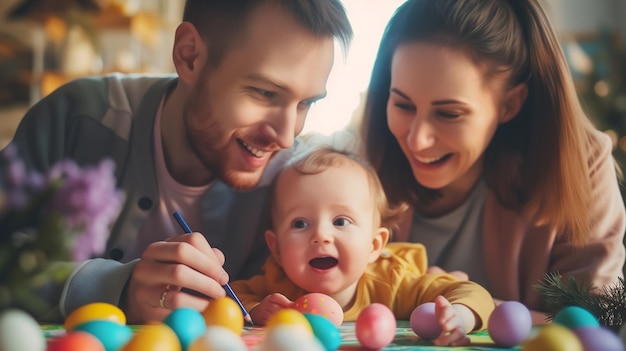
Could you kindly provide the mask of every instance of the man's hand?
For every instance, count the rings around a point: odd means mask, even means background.
[[[435,345],[444,346],[458,346],[469,345],[470,339],[466,334],[473,329],[476,322],[474,314],[470,309],[463,305],[452,305],[447,299],[442,296],[438,296],[435,300],[435,314],[443,333],[433,341]]]
[[[264,326],[273,314],[284,308],[288,308],[293,307],[294,303],[282,294],[278,293],[274,293],[265,297],[258,305],[254,308],[250,312],[251,317],[255,325]]]
[[[174,309],[182,307],[189,307],[201,311],[209,304],[209,298],[225,297],[225,291],[222,286],[228,282],[229,278],[222,266],[224,262],[224,255],[220,250],[212,248],[202,234],[196,232],[153,243],[147,247],[135,268],[130,279],[125,298],[125,311],[127,319],[130,323],[145,323],[151,321],[161,321]]]

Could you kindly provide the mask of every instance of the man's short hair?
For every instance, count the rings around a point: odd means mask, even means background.
[[[232,45],[242,39],[245,34],[246,23],[253,10],[262,3],[272,4],[281,8],[292,15],[299,24],[310,31],[313,35],[321,37],[332,37],[338,40],[342,45],[344,50],[348,48],[353,35],[353,31],[344,8],[339,0],[187,0],[184,8],[183,21],[192,23],[207,43],[211,45],[210,60],[213,65],[218,65],[226,52]]]

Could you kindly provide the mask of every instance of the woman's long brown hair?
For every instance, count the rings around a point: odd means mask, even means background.
[[[370,81],[362,124],[362,130],[367,157],[376,168],[391,204],[406,203],[413,205],[434,200],[439,196],[438,191],[421,186],[415,179],[408,162],[387,125],[386,109],[391,79],[391,61],[397,46],[417,42],[431,42],[462,50],[480,67],[485,67],[485,79],[505,73],[508,78],[507,88],[523,83],[528,84],[528,96],[521,110],[513,120],[499,126],[484,155],[484,179],[503,206],[520,212],[532,219],[535,224],[545,224],[565,235],[575,245],[583,243],[588,235],[590,221],[589,210],[591,198],[590,171],[587,163],[594,128],[580,105],[569,69],[556,36],[543,9],[536,0],[408,0],[395,12],[382,38]]]

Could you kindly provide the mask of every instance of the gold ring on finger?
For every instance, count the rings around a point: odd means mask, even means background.
[[[170,286],[168,285],[167,284],[164,290],[161,294],[159,301],[159,306],[164,309],[168,309],[168,308],[165,303],[166,298],[170,290]]]

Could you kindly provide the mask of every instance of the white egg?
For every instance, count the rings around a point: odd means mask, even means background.
[[[248,349],[242,338],[230,329],[219,325],[211,325],[213,326],[208,326],[205,332],[193,342],[189,346],[188,351],[247,351]]]
[[[260,346],[259,351],[291,351],[295,350],[302,351],[326,351],[322,345],[316,338],[301,327],[287,324],[281,324],[269,329]]]
[[[0,313],[0,351],[46,351],[46,340],[36,320],[28,314],[20,310],[14,309],[10,309]]]

